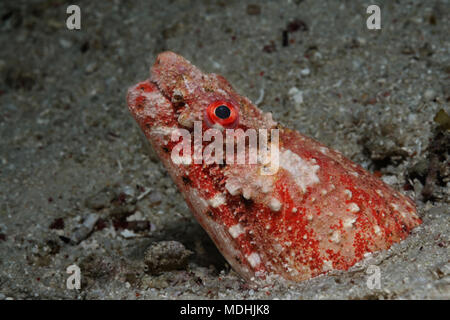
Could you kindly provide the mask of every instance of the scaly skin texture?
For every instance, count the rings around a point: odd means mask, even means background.
[[[151,70],[151,78],[130,88],[127,97],[129,109],[182,193],[198,222],[203,226],[232,267],[246,279],[259,279],[277,275],[289,280],[302,281],[334,269],[345,270],[363,258],[365,253],[386,249],[394,243],[406,238],[412,229],[421,223],[412,200],[389,187],[383,182],[337,152],[308,137],[273,122],[271,113],[264,113],[247,99],[236,93],[228,82],[220,75],[203,73],[184,58],[172,52],[165,52],[160,54]],[[275,175],[261,175],[261,164],[184,164],[174,163],[171,158],[171,151],[178,142],[171,141],[171,132],[179,128],[188,129],[193,136],[193,121],[203,121],[202,132],[208,129],[204,119],[207,106],[218,100],[225,100],[239,106],[239,123],[236,129],[279,129],[279,169]],[[203,148],[209,143],[204,141]]]

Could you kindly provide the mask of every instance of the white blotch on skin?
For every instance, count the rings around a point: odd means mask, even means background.
[[[238,195],[241,188],[239,185],[232,183],[228,181],[227,181],[225,185],[226,190],[233,196]]]
[[[227,96],[228,94],[228,93],[224,91],[224,90],[220,88],[216,88],[215,90],[224,96]],[[217,77],[215,77],[215,80],[213,77],[213,81],[217,81]],[[216,61],[215,63],[217,63]]]
[[[199,196],[198,197],[198,198],[200,202],[202,205],[203,206],[206,208],[209,206],[208,202],[203,198]]]
[[[221,194],[219,193],[214,196],[214,197],[209,199],[208,202],[213,208],[216,208],[226,203],[226,198]]]
[[[271,198],[269,203],[269,207],[271,210],[276,212],[280,210],[282,205],[280,201],[279,200],[275,198]]]
[[[349,201],[352,197],[352,192],[350,190],[346,189],[345,188],[344,193],[346,196]]]
[[[267,193],[273,190],[273,180],[271,179],[264,179],[265,176],[260,177],[262,178],[257,178],[255,182],[254,181],[255,186],[259,188],[260,189],[262,193]]]
[[[177,127],[173,127],[161,126],[160,127],[156,127],[152,129],[151,133],[153,134],[162,135],[167,136],[165,135],[170,135],[175,131],[179,129]]]
[[[354,226],[352,225],[356,222],[356,218],[354,217],[350,218],[348,218],[344,220],[343,225],[346,228],[350,228]]]
[[[238,237],[245,232],[241,225],[239,223],[232,226],[228,229],[229,232],[233,238],[237,238]]]
[[[291,174],[297,184],[303,192],[306,192],[306,188],[309,186],[319,182],[319,177],[318,179],[317,173],[320,168],[320,165],[315,165],[303,159],[288,149],[280,154],[280,166]]]
[[[355,171],[351,171],[350,174],[356,177],[359,177],[359,174]]]
[[[330,239],[332,242],[336,243],[336,244],[340,242],[340,232],[338,231],[334,231],[331,236]]]
[[[251,199],[252,193],[251,189],[249,188],[243,188],[243,192],[242,194],[244,198],[248,200]]]
[[[257,266],[261,263],[260,256],[256,253],[254,252],[252,253],[246,257],[248,261],[253,268]]]
[[[350,212],[355,213],[359,212],[360,210],[359,206],[355,203],[354,204],[353,202],[349,204],[348,208]]]
[[[333,265],[332,261],[328,260],[324,260],[323,263],[323,269],[324,271],[328,271],[333,269]]]
[[[261,188],[261,192],[263,193],[267,193],[271,191],[272,190],[272,186],[270,185],[264,184]]]
[[[381,230],[379,226],[377,225],[374,226],[374,231],[376,235],[379,235],[381,232]]]
[[[190,81],[190,79],[186,79],[186,78],[183,74],[183,80],[185,88],[187,89],[188,93],[193,94],[195,90],[195,86],[192,85],[193,81]]]
[[[146,98],[146,105],[157,106],[159,107],[157,108],[165,109],[169,110],[171,108],[171,104],[160,92],[154,91],[156,92],[145,92],[141,94]],[[153,107],[151,108],[144,108],[143,113],[144,116],[155,117],[155,108]]]

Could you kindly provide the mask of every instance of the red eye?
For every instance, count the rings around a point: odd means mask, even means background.
[[[238,110],[233,104],[228,101],[219,100],[212,103],[207,107],[206,112],[206,117],[205,119],[208,126],[212,127],[217,124],[224,128],[233,128],[237,126],[239,118]]]

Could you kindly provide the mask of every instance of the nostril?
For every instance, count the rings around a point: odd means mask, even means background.
[[[140,110],[142,110],[144,107],[146,100],[147,99],[143,96],[138,96],[135,101],[136,108]]]

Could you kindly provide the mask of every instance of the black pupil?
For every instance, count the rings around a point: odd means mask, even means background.
[[[215,115],[219,118],[223,119],[227,119],[230,115],[231,113],[230,108],[224,105],[219,105],[215,110]]]

